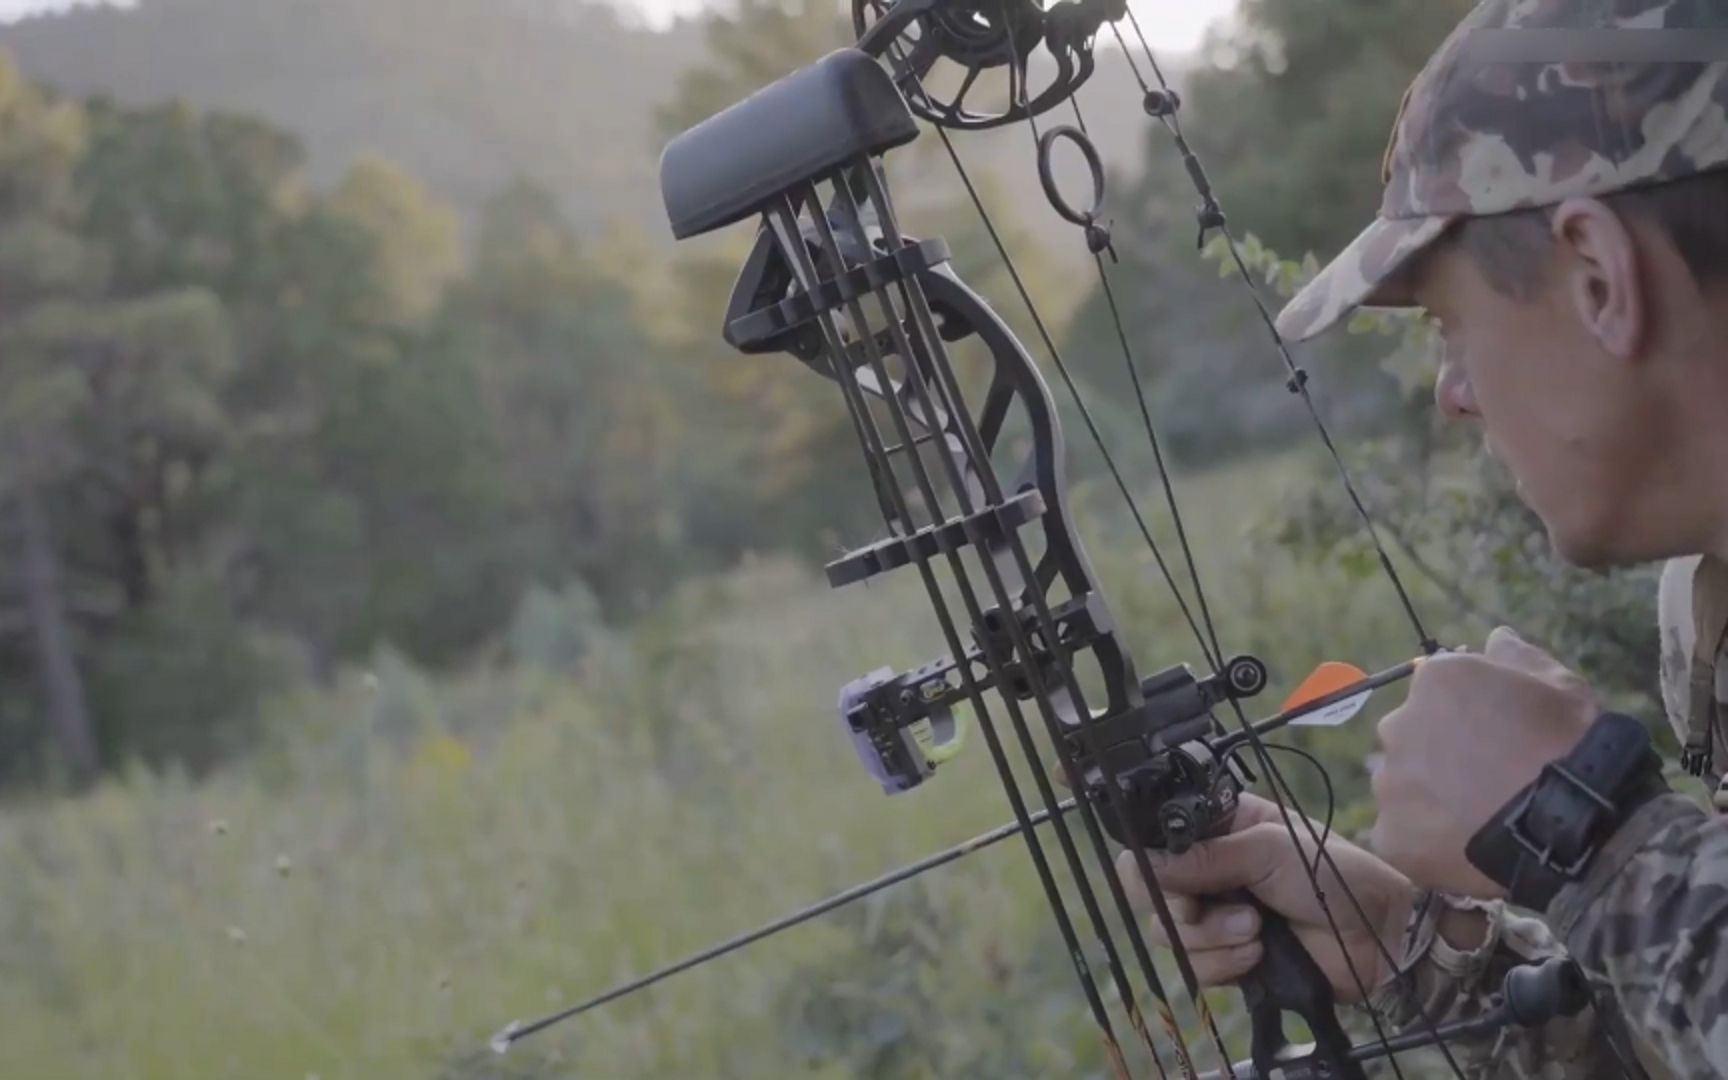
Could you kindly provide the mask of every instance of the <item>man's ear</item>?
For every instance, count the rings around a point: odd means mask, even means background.
[[[1563,256],[1564,299],[1585,329],[1611,356],[1628,361],[1637,359],[1649,332],[1645,276],[1636,236],[1619,214],[1597,199],[1579,198],[1561,202],[1552,215],[1552,233]]]

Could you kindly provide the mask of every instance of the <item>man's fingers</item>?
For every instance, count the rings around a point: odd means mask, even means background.
[[[1283,830],[1286,814],[1299,836],[1307,834],[1302,821],[1306,819],[1291,804],[1285,804],[1282,811],[1276,802],[1245,790],[1239,797],[1237,810],[1232,822],[1232,831],[1242,831],[1252,826],[1265,823],[1276,824]],[[1322,823],[1306,818],[1317,834],[1322,830]]]
[[[1261,924],[1259,914],[1253,907],[1244,905],[1219,905],[1209,910],[1196,921],[1179,926],[1183,946],[1193,952],[1200,952],[1244,946],[1256,940]]]
[[[1484,657],[1500,663],[1533,673],[1544,671],[1558,664],[1546,651],[1526,641],[1510,626],[1498,626],[1489,634],[1483,652]]]
[[[1185,896],[1168,896],[1167,900],[1173,921],[1185,947],[1189,946],[1188,933],[1200,917],[1199,902],[1196,898]],[[1149,943],[1161,947],[1168,947],[1170,943],[1162,921],[1149,903],[1139,906],[1148,912],[1146,923]]]
[[[1240,979],[1251,971],[1261,958],[1262,944],[1256,940],[1246,944],[1190,954],[1190,961],[1198,982],[1204,987],[1214,987],[1226,985]]]
[[[1183,946],[1199,983],[1205,988],[1224,985],[1240,978],[1253,968],[1260,958],[1263,950],[1262,942],[1257,938],[1222,945],[1212,948],[1204,948],[1185,942]],[[1155,947],[1168,948],[1154,925]]]
[[[1124,850],[1117,855],[1116,869],[1131,904],[1138,911],[1152,913],[1156,910],[1138,865],[1134,851]],[[1179,923],[1191,923],[1199,917],[1201,911],[1200,900],[1193,895],[1168,889],[1160,877],[1159,885],[1174,920]],[[1158,866],[1154,860],[1154,874]]]
[[[1178,856],[1148,853],[1148,861],[1155,876],[1157,886],[1166,892],[1198,896],[1218,895],[1236,889],[1252,888],[1275,872],[1281,864],[1299,856],[1282,826],[1264,822],[1207,841]],[[1131,877],[1139,878],[1137,862],[1130,862]]]
[[[1283,864],[1299,857],[1282,820],[1254,822],[1250,822],[1227,834],[1206,841],[1179,855],[1153,851],[1145,852],[1145,863],[1150,867],[1156,887],[1166,896],[1210,896],[1256,885],[1275,873]],[[1142,910],[1153,910],[1149,890],[1140,869],[1140,859],[1135,851],[1125,850],[1117,856],[1116,867],[1133,903]],[[1249,803],[1245,795],[1239,811],[1256,816],[1273,805],[1257,799],[1258,805]],[[1303,826],[1293,821],[1299,831]],[[1274,806],[1270,814],[1278,815]]]
[[[1202,950],[1244,944],[1254,939],[1260,930],[1260,916],[1253,907],[1239,904],[1215,904],[1202,909],[1197,898],[1185,896],[1171,897],[1170,908],[1182,947],[1192,950]],[[1151,942],[1167,948],[1169,940],[1162,921],[1153,915],[1147,919]]]

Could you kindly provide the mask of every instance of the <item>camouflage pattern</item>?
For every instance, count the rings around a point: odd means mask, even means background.
[[[1509,966],[1567,952],[1579,960],[1596,986],[1596,1004],[1576,1017],[1556,1021],[1537,1031],[1510,1030],[1497,1037],[1449,1043],[1453,1055],[1469,1076],[1567,1080],[1619,1076],[1680,1077],[1728,1075],[1728,967],[1715,968],[1723,943],[1715,930],[1728,910],[1728,826],[1702,805],[1706,799],[1676,793],[1651,802],[1620,830],[1594,862],[1585,880],[1562,890],[1548,911],[1537,915],[1494,903],[1428,894],[1411,921],[1400,978],[1385,985],[1371,1004],[1399,1031],[1476,1016],[1491,1008]],[[1658,595],[1662,695],[1668,722],[1682,744],[1699,709],[1693,699],[1695,571],[1700,559],[1671,560],[1664,569]],[[1728,684],[1728,649],[1718,640],[1709,715],[1718,725],[1714,761],[1701,791],[1696,780],[1675,778],[1676,791],[1715,792],[1714,806],[1728,810]],[[1487,923],[1487,938],[1474,950],[1456,950],[1436,933],[1440,917],[1448,909],[1478,911]]]
[[[1428,1025],[1477,1018],[1495,1008],[1504,978],[1512,967],[1566,953],[1547,922],[1499,902],[1429,893],[1419,903],[1407,935],[1401,978],[1386,983],[1369,1003],[1387,1025],[1400,1031],[1426,1031]],[[1573,1017],[1559,1019],[1534,1032],[1514,1027],[1486,1037],[1447,1040],[1446,1049],[1467,1078],[1503,1077],[1524,1080],[1605,1080],[1622,1077],[1661,1076],[1665,1073],[1638,1067],[1639,1055],[1618,1012],[1590,1007]],[[1487,938],[1473,950],[1456,949],[1437,933],[1440,918],[1449,911],[1476,911],[1487,923]]]
[[[1673,793],[1649,802],[1608,841],[1582,881],[1563,888],[1544,917],[1593,982],[1599,1011],[1616,1010],[1634,1034],[1634,1049],[1655,1075],[1714,1077],[1728,1073],[1728,970],[1714,965],[1723,943],[1716,930],[1728,903],[1728,827],[1686,795]]]
[[[1568,198],[1605,195],[1637,186],[1679,179],[1728,164],[1728,63],[1578,63],[1506,62],[1486,56],[1473,32],[1486,29],[1699,29],[1728,27],[1728,5],[1718,0],[1484,0],[1451,33],[1405,94],[1383,162],[1384,195],[1377,219],[1283,309],[1277,328],[1291,342],[1313,338],[1359,306],[1406,307],[1413,303],[1400,271],[1459,219],[1553,205]]]

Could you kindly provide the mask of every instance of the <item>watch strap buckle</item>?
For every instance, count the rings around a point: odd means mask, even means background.
[[[1565,861],[1557,861],[1555,855],[1560,843],[1571,838],[1564,832],[1543,842],[1532,837],[1525,824],[1538,798],[1552,798],[1553,786],[1549,779],[1556,776],[1565,786],[1583,797],[1609,818],[1615,817],[1618,809],[1614,801],[1596,790],[1563,763],[1556,760],[1545,765],[1536,782],[1527,789],[1504,820],[1503,827],[1517,845],[1534,857],[1540,868],[1570,880],[1576,878],[1594,857],[1599,845],[1586,840],[1587,825],[1601,819],[1597,817],[1590,818],[1585,829],[1566,830],[1579,834],[1581,850],[1573,857]]]

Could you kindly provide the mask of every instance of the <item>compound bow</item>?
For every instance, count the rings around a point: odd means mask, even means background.
[[[1263,959],[1240,984],[1251,1023],[1251,1062],[1232,1065],[1147,852],[1181,852],[1230,828],[1240,792],[1254,778],[1241,758],[1250,749],[1293,844],[1313,852],[1303,864],[1333,933],[1343,939],[1318,875],[1325,863],[1359,919],[1368,919],[1270,755],[1262,736],[1299,719],[1359,702],[1372,690],[1408,676],[1421,657],[1250,723],[1241,704],[1266,688],[1267,668],[1255,657],[1223,653],[1104,262],[1114,252],[1101,214],[1105,179],[1074,94],[1093,75],[1096,34],[1108,25],[1140,81],[1144,110],[1168,129],[1200,196],[1199,235],[1221,234],[1284,363],[1290,391],[1304,401],[1426,656],[1439,651],[1417,614],[1296,365],[1254,287],[1205,172],[1180,130],[1179,107],[1131,10],[1114,0],[852,0],[858,42],[776,82],[673,139],[662,155],[663,197],[674,235],[683,240],[757,217],[760,228],[725,315],[724,340],[745,354],[786,353],[838,385],[888,531],[886,538],[831,562],[826,573],[834,588],[915,566],[930,598],[949,654],[909,672],[876,671],[841,689],[840,714],[859,757],[889,795],[913,789],[934,774],[957,740],[956,706],[970,704],[1015,816],[1013,823],[530,1025],[511,1024],[493,1042],[500,1052],[521,1037],[1011,835],[1023,836],[1116,1077],[1131,1072],[1038,827],[1048,823],[1128,1024],[1162,1076],[1168,1074],[1083,856],[1089,850],[1182,1076],[1198,1073],[1108,842],[1130,851],[1196,1013],[1219,1051],[1220,1076],[1364,1078],[1363,1063],[1408,1050],[1435,1044],[1461,1077],[1446,1040],[1577,1011],[1588,997],[1574,966],[1560,961],[1513,971],[1499,1008],[1478,1018],[1391,1036],[1370,1006],[1376,1040],[1353,1046],[1338,1017],[1331,984],[1283,918],[1246,893],[1233,899],[1259,908]],[[1123,641],[1067,512],[1064,437],[1047,382],[1005,322],[951,270],[946,243],[903,235],[883,170],[884,155],[918,137],[917,117],[932,124],[942,140],[1196,640],[1208,673],[1182,665],[1142,678]],[[1114,320],[1196,601],[1189,605],[960,163],[947,132],[989,129],[1023,121],[1031,128],[1042,183],[1057,213],[1083,230]],[[1058,190],[1050,160],[1058,142],[1071,142],[1088,162],[1094,187],[1089,205],[1077,209]],[[987,358],[983,392],[968,400],[948,347],[977,341]],[[1008,104],[998,111],[974,111],[967,100],[985,71],[1007,74]],[[1032,711],[1075,798],[1060,800],[1040,758]],[[1033,812],[1009,762],[1009,739],[1025,755],[1042,809]],[[961,68],[957,91],[939,99],[927,81],[940,61]],[[1066,100],[1077,124],[1039,131],[1038,118]],[[1148,82],[1121,31],[1131,25],[1158,86]],[[1288,1013],[1303,1021],[1313,1042],[1294,1046],[1283,1029]],[[1033,90],[1030,59],[1041,48],[1050,72]],[[1079,675],[1083,663],[1103,692],[1090,705]],[[1345,948],[1342,953],[1364,1004],[1371,993]],[[964,613],[957,617],[937,571],[941,565]],[[1005,736],[986,694],[1008,714]],[[1216,718],[1225,706],[1238,722],[1232,732]],[[1004,436],[1020,424],[1028,445]]]

